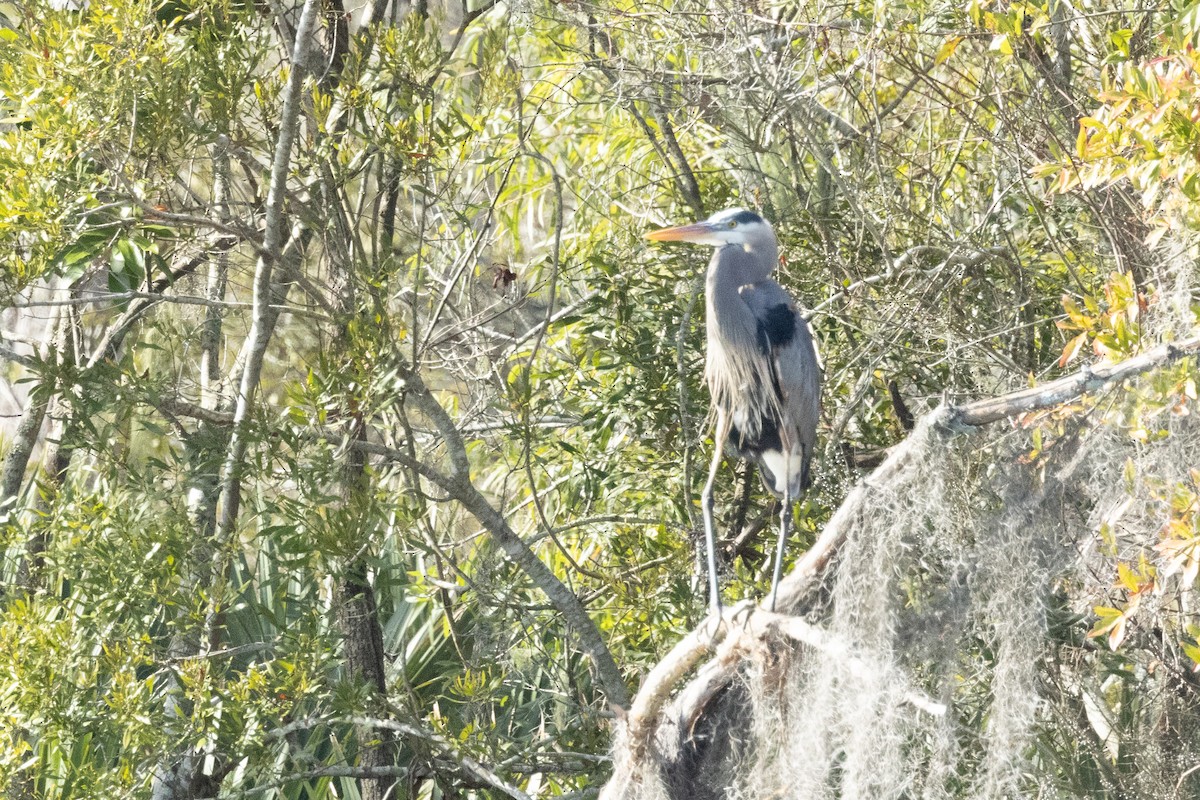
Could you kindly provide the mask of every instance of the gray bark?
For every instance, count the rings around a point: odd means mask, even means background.
[[[317,0],[306,0],[300,15],[288,79],[284,92],[279,134],[274,155],[266,205],[264,239],[254,274],[251,330],[235,369],[240,368],[240,382],[219,485],[219,515],[212,499],[218,496],[212,478],[202,478],[194,489],[190,505],[197,527],[193,584],[210,585],[224,572],[219,556],[223,543],[233,538],[238,513],[243,465],[249,442],[252,401],[260,379],[264,358],[279,312],[271,308],[278,291],[273,279],[274,266],[283,259],[286,230],[284,203],[292,149],[299,125],[300,97],[315,33]],[[219,786],[220,776],[208,776],[196,767],[199,756],[189,749],[176,758],[157,764],[152,785],[153,800],[179,800],[211,794]],[[211,316],[217,307],[210,306],[203,333],[204,399],[212,403],[220,321]],[[198,638],[192,633],[177,633],[171,644],[172,655],[178,656],[200,651],[215,633],[217,612],[214,606]],[[218,261],[207,287],[210,296],[223,290],[222,263]],[[181,717],[182,713],[168,685],[168,716]],[[218,176],[217,191],[218,211],[222,201],[224,176]],[[209,472],[201,455],[197,473]]]
[[[292,149],[298,130],[302,86],[310,59],[309,52],[314,43],[317,0],[306,0],[297,25],[295,43],[288,80],[284,91],[279,133],[273,160],[265,214],[264,249],[257,262],[253,283],[252,322],[249,337],[250,346],[238,389],[233,428],[227,455],[222,472],[221,502],[216,535],[219,542],[232,537],[239,509],[242,471],[248,443],[251,406],[261,375],[264,357],[274,328],[269,323],[273,266],[280,260],[286,231],[284,208]]]
[[[443,474],[420,462],[413,462],[406,455],[397,452],[392,455],[442,487],[477,519],[507,554],[547,596],[575,633],[580,646],[591,658],[600,684],[611,705],[621,708],[629,707],[630,698],[623,677],[604,640],[579,598],[567,588],[510,526],[504,516],[488,502],[471,481],[469,461],[461,434],[445,410],[432,395],[417,374],[409,373],[406,377],[408,396],[416,407],[434,424],[443,438],[450,460],[449,475]]]

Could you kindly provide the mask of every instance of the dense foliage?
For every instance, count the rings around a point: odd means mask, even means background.
[[[644,246],[641,232],[735,204],[761,209],[783,239],[779,279],[809,306],[827,370],[818,484],[799,511],[792,553],[801,552],[878,450],[903,438],[909,414],[1046,380],[1099,358],[1122,359],[1193,327],[1185,253],[1200,184],[1194,53],[1200,14],[1190,8],[926,0],[886,3],[561,2],[430,4],[118,0],[68,9],[0,2],[0,269],[8,379],[0,643],[0,780],[12,797],[400,796],[556,796],[604,783],[614,707],[705,609],[694,554],[706,451],[700,280],[707,253]],[[1200,507],[1192,483],[1136,482],[1170,510],[1158,547],[1125,547],[1105,528],[1113,593],[1095,613],[1062,621],[1063,658],[1095,678],[1113,728],[1147,729],[1150,712],[1131,702],[1160,661],[1186,671],[1200,662],[1200,627],[1184,613],[1165,614],[1164,591],[1186,611],[1200,566]],[[1195,366],[1186,360],[1108,406],[1081,405],[1023,420],[1031,463],[1083,413],[1142,442],[1170,435],[1160,415],[1189,413],[1196,400]],[[720,489],[728,598],[760,596],[769,576],[771,500],[733,469]],[[1037,759],[1070,796],[1125,796],[1106,749],[1077,754],[1048,723]]]

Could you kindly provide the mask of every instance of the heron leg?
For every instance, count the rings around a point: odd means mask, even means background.
[[[775,596],[779,594],[779,582],[784,573],[784,550],[787,546],[787,536],[791,533],[792,523],[792,487],[788,486],[784,488],[784,505],[779,513],[779,542],[775,542],[775,567],[774,574],[770,579],[770,610],[775,611]]]
[[[794,501],[791,491],[790,470],[791,454],[785,450],[784,456],[785,480],[785,484],[780,515],[780,528],[775,555],[769,605],[770,611],[775,612],[778,587],[781,579],[783,558],[789,535],[793,512],[792,506]]]
[[[774,613],[776,606],[777,594],[782,574],[782,563],[793,520],[793,505],[807,497],[807,471],[811,453],[810,447],[802,445],[799,456],[805,473],[801,478],[799,494],[792,494],[792,481],[786,480],[782,503],[779,538],[777,544],[770,597],[770,610]],[[789,477],[793,456],[785,441],[784,466]]]
[[[706,548],[709,590],[710,610],[719,621],[721,608],[716,561],[716,540],[714,518],[714,485],[723,457],[724,448],[730,427],[729,415],[718,410],[714,435],[714,451],[706,483],[702,495],[702,507],[706,541]]]

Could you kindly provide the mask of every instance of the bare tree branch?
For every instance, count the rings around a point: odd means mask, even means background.
[[[68,306],[76,307],[104,303],[123,303],[132,300],[148,300],[157,303],[198,306],[214,309],[240,309],[253,308],[253,302],[234,301],[189,295],[168,295],[156,292],[135,291],[116,292],[93,290],[72,298],[52,301],[36,301],[12,304],[9,308],[26,308]],[[282,312],[324,320],[328,317],[323,313],[299,306],[283,306],[273,303],[271,308]],[[19,360],[21,356],[15,355],[9,360]]]
[[[444,475],[421,462],[413,463],[406,453],[388,449],[390,455],[441,486],[483,525],[506,553],[547,596],[578,636],[580,645],[593,661],[599,681],[610,703],[618,707],[626,707],[629,702],[629,694],[620,671],[600,633],[581,602],[536,555],[511,527],[503,515],[485,499],[470,479],[467,451],[461,433],[445,410],[430,393],[418,375],[410,372],[406,377],[407,396],[422,413],[433,422],[441,435],[450,459],[450,472]]]
[[[1175,343],[1168,343],[1118,363],[1101,365],[1093,368],[1085,367],[1076,373],[1049,383],[996,398],[977,401],[948,411],[948,424],[978,426],[1031,411],[1049,408],[1074,399],[1086,393],[1098,391],[1120,381],[1173,362],[1200,349],[1200,335]]]

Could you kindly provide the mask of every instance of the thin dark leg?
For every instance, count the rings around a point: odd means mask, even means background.
[[[789,478],[786,482],[782,503],[779,538],[777,544],[770,598],[770,611],[775,612],[778,588],[781,581],[783,557],[790,534],[793,518],[793,505],[807,496],[808,471],[810,460],[810,448],[802,446],[799,455],[802,473],[798,481],[799,493],[793,496],[790,470],[793,458],[785,441],[785,467],[788,471]]]
[[[725,442],[729,431],[729,423],[727,415],[718,411],[714,437],[714,450],[709,472],[702,496],[702,507],[705,530],[709,587],[709,599],[710,611],[719,619],[721,608],[715,552],[716,546],[715,526],[713,517],[714,505],[714,488],[716,476],[722,461]]]
[[[780,519],[780,528],[773,567],[773,574],[769,602],[769,608],[773,613],[776,609],[778,587],[781,579],[783,558],[789,536],[795,499],[792,492],[793,479],[792,472],[793,456],[790,438],[785,431],[781,442],[783,450],[783,480],[784,486]],[[803,464],[803,454],[801,458]]]
[[[793,511],[793,500],[789,486],[785,489],[780,516],[780,529],[775,556],[769,606],[773,613],[776,609],[776,602],[778,587],[781,579],[783,558],[789,536]]]

